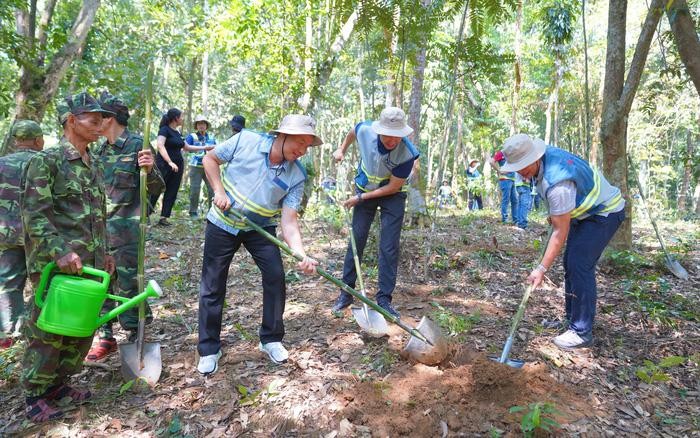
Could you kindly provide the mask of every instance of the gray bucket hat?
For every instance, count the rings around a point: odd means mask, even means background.
[[[545,142],[537,138],[532,139],[529,135],[520,133],[512,136],[505,140],[502,151],[507,163],[500,167],[500,172],[505,173],[517,171],[521,170],[541,158],[544,154],[547,146]]]
[[[197,115],[193,123],[193,126],[195,130],[197,129],[197,125],[199,122],[203,122],[206,123],[207,127],[206,129],[209,130],[211,126],[210,122],[206,119],[204,115],[200,114],[198,115]]]
[[[324,143],[322,139],[315,133],[316,121],[311,117],[306,115],[294,114],[286,115],[282,120],[279,127],[277,129],[269,131],[270,134],[278,134],[282,133],[290,135],[309,135],[315,137],[311,145],[312,146],[318,146]]]
[[[409,127],[406,122],[406,115],[402,109],[395,107],[388,107],[381,111],[379,120],[372,123],[372,129],[376,134],[394,137],[404,137],[409,135],[413,132],[413,128]]]

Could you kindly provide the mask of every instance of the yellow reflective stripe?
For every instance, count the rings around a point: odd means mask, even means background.
[[[366,193],[370,191],[372,191],[362,187],[356,183],[356,187],[361,190],[361,191]],[[407,192],[408,190],[408,184],[406,184],[404,183],[401,188],[400,191],[403,192]]]
[[[600,175],[595,169],[591,169],[593,173],[594,179],[594,186],[586,197],[578,207],[571,211],[571,217],[576,218],[581,215],[588,211],[593,206],[595,202],[598,198],[600,193]]]
[[[272,217],[279,213],[282,209],[271,210],[263,207],[253,202],[247,197],[245,197],[239,192],[224,178],[223,184],[236,201],[241,204],[243,208],[258,214],[265,217]]]
[[[618,193],[617,195],[610,200],[608,204],[605,208],[601,210],[602,213],[609,212],[615,209],[620,205],[623,200],[621,193]]]
[[[378,184],[386,180],[388,180],[391,178],[387,177],[383,178],[371,175],[367,170],[364,165],[365,164],[361,163],[361,168],[367,177],[369,183],[376,183]]]
[[[215,215],[225,223],[235,228],[240,229],[245,228],[246,226],[245,222],[237,220],[233,220],[229,217],[224,214],[219,208],[214,208],[213,212],[214,210]]]

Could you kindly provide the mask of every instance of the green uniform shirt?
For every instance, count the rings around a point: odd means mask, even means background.
[[[28,274],[40,273],[47,263],[54,261],[71,252],[78,253],[83,264],[103,269],[107,240],[104,184],[101,166],[98,160],[91,159],[89,165],[84,164],[77,149],[63,137],[57,146],[34,155],[27,165],[25,187],[23,197],[23,223],[26,235],[26,245]]]
[[[96,155],[102,164],[107,201],[106,211],[109,246],[111,250],[130,244],[134,245],[138,242],[140,213],[140,205],[138,153],[141,149],[143,144],[143,139],[137,135],[125,130],[112,146],[105,141],[97,150]],[[149,195],[158,194],[164,188],[164,182],[155,164],[147,178],[147,191]]]
[[[0,247],[20,246],[24,246],[24,235],[21,216],[21,199],[24,186],[25,171],[27,162],[38,152],[30,149],[21,149],[14,153],[0,158]]]

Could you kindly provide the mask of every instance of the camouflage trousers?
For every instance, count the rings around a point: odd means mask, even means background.
[[[19,332],[20,327],[25,316],[25,310],[23,292],[26,283],[27,275],[24,247],[16,246],[10,247],[0,247],[0,337],[1,337]]]
[[[83,361],[92,343],[92,336],[79,338],[59,335],[46,332],[40,329],[36,325],[40,310],[36,305],[31,304],[31,316],[24,329],[28,343],[22,363],[23,369],[21,377],[21,381],[26,397],[35,397],[43,395],[48,389],[61,384],[70,376],[77,373],[82,367]]]
[[[122,246],[113,250],[113,255],[116,262],[116,277],[111,284],[112,294],[129,298],[133,297],[139,293],[138,288],[137,274],[138,254],[138,245],[135,243]],[[119,315],[118,319],[122,328],[127,331],[132,330],[136,330],[138,326],[138,306]],[[106,323],[100,328],[98,333],[100,338],[113,338],[113,322],[111,321]],[[152,322],[152,313],[148,302],[145,302],[146,308],[146,323]],[[106,300],[102,311],[108,311],[115,307],[115,302],[111,300]]]

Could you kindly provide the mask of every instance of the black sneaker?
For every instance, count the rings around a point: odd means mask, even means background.
[[[393,316],[397,317],[395,318],[400,318],[400,313],[392,306],[390,302],[386,301],[381,301],[383,302],[378,302],[377,304]]]
[[[545,329],[558,330],[562,330],[564,327],[564,323],[562,320],[554,319],[543,319],[541,322],[542,327]]]
[[[164,217],[161,217],[157,224],[158,226],[162,226],[167,227],[172,225],[173,224]]]
[[[348,293],[341,292],[334,305],[332,308],[332,312],[339,313],[349,306],[353,303],[354,299],[352,295],[346,294]]]

